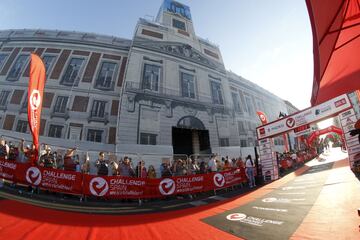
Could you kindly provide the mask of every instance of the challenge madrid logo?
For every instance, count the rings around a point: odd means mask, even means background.
[[[295,126],[295,120],[294,119],[290,117],[290,119],[289,117],[286,121],[286,124],[288,128],[291,128]]]
[[[31,94],[29,99],[30,103],[30,106],[32,110],[34,110],[38,109],[41,104],[41,96],[39,91],[35,89],[36,90],[33,90]]]
[[[176,187],[175,184],[174,180],[173,180],[169,178],[166,178],[162,180],[159,185],[159,190],[162,195],[170,195],[174,193]]]
[[[96,177],[91,180],[89,184],[90,192],[95,196],[104,196],[107,192],[109,189],[108,183],[107,182],[104,178],[100,177]]]
[[[31,184],[36,185],[36,186],[40,184],[42,178],[41,173],[39,169],[35,167],[31,167],[27,170],[26,175],[26,180]]]
[[[225,180],[224,176],[220,173],[216,173],[213,178],[214,182],[214,183],[217,187],[221,187],[225,185]]]

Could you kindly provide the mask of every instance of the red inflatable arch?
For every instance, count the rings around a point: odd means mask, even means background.
[[[330,126],[330,127],[312,132],[312,133],[307,139],[307,144],[310,146],[316,138],[316,137],[329,133],[336,133],[341,136],[341,137],[343,141],[343,131],[339,128],[335,126]]]

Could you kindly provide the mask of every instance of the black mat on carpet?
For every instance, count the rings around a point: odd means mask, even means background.
[[[328,176],[328,170],[332,168],[333,163],[328,163],[312,167],[302,174],[286,184],[276,189],[270,193],[250,203],[202,220],[202,221],[219,229],[239,237],[247,239],[257,239],[262,240],[266,239],[273,240],[288,239],[297,229],[317,199]]]

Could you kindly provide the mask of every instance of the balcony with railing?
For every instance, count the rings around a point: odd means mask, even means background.
[[[98,90],[109,91],[114,90],[115,85],[115,81],[108,82],[104,81],[97,81],[95,84],[95,88],[100,89]]]
[[[69,112],[70,112],[69,108],[64,109],[66,110],[58,110],[54,109],[50,114],[50,118],[56,117],[60,118],[64,118],[66,120],[70,118]]]
[[[91,111],[89,117],[88,115],[88,119],[87,119],[89,123],[92,122],[101,122],[105,124],[105,125],[109,123],[109,114],[105,112],[106,113],[101,113],[93,111]]]
[[[125,91],[129,93],[140,94],[147,97],[168,100],[174,101],[188,105],[198,105],[205,107],[225,111],[232,111],[231,104],[225,101],[225,99],[215,99],[209,94],[201,93],[196,91],[194,97],[187,97],[192,95],[190,94],[183,94],[182,89],[172,89],[159,86],[156,90],[145,89],[139,82],[135,82],[127,81]]]

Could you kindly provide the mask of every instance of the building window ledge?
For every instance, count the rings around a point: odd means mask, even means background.
[[[56,117],[61,118],[65,118],[63,119],[68,120],[70,118],[69,114],[69,110],[64,111],[66,112],[53,112],[50,114],[50,118]]]
[[[109,87],[103,86],[100,84],[96,84],[95,87],[97,89],[105,91],[112,91],[114,90],[115,82],[111,82]]]
[[[109,114],[107,113],[105,113],[104,116],[99,116],[91,114],[90,115],[88,118],[88,123],[93,122],[103,122],[106,126],[109,122]]]

